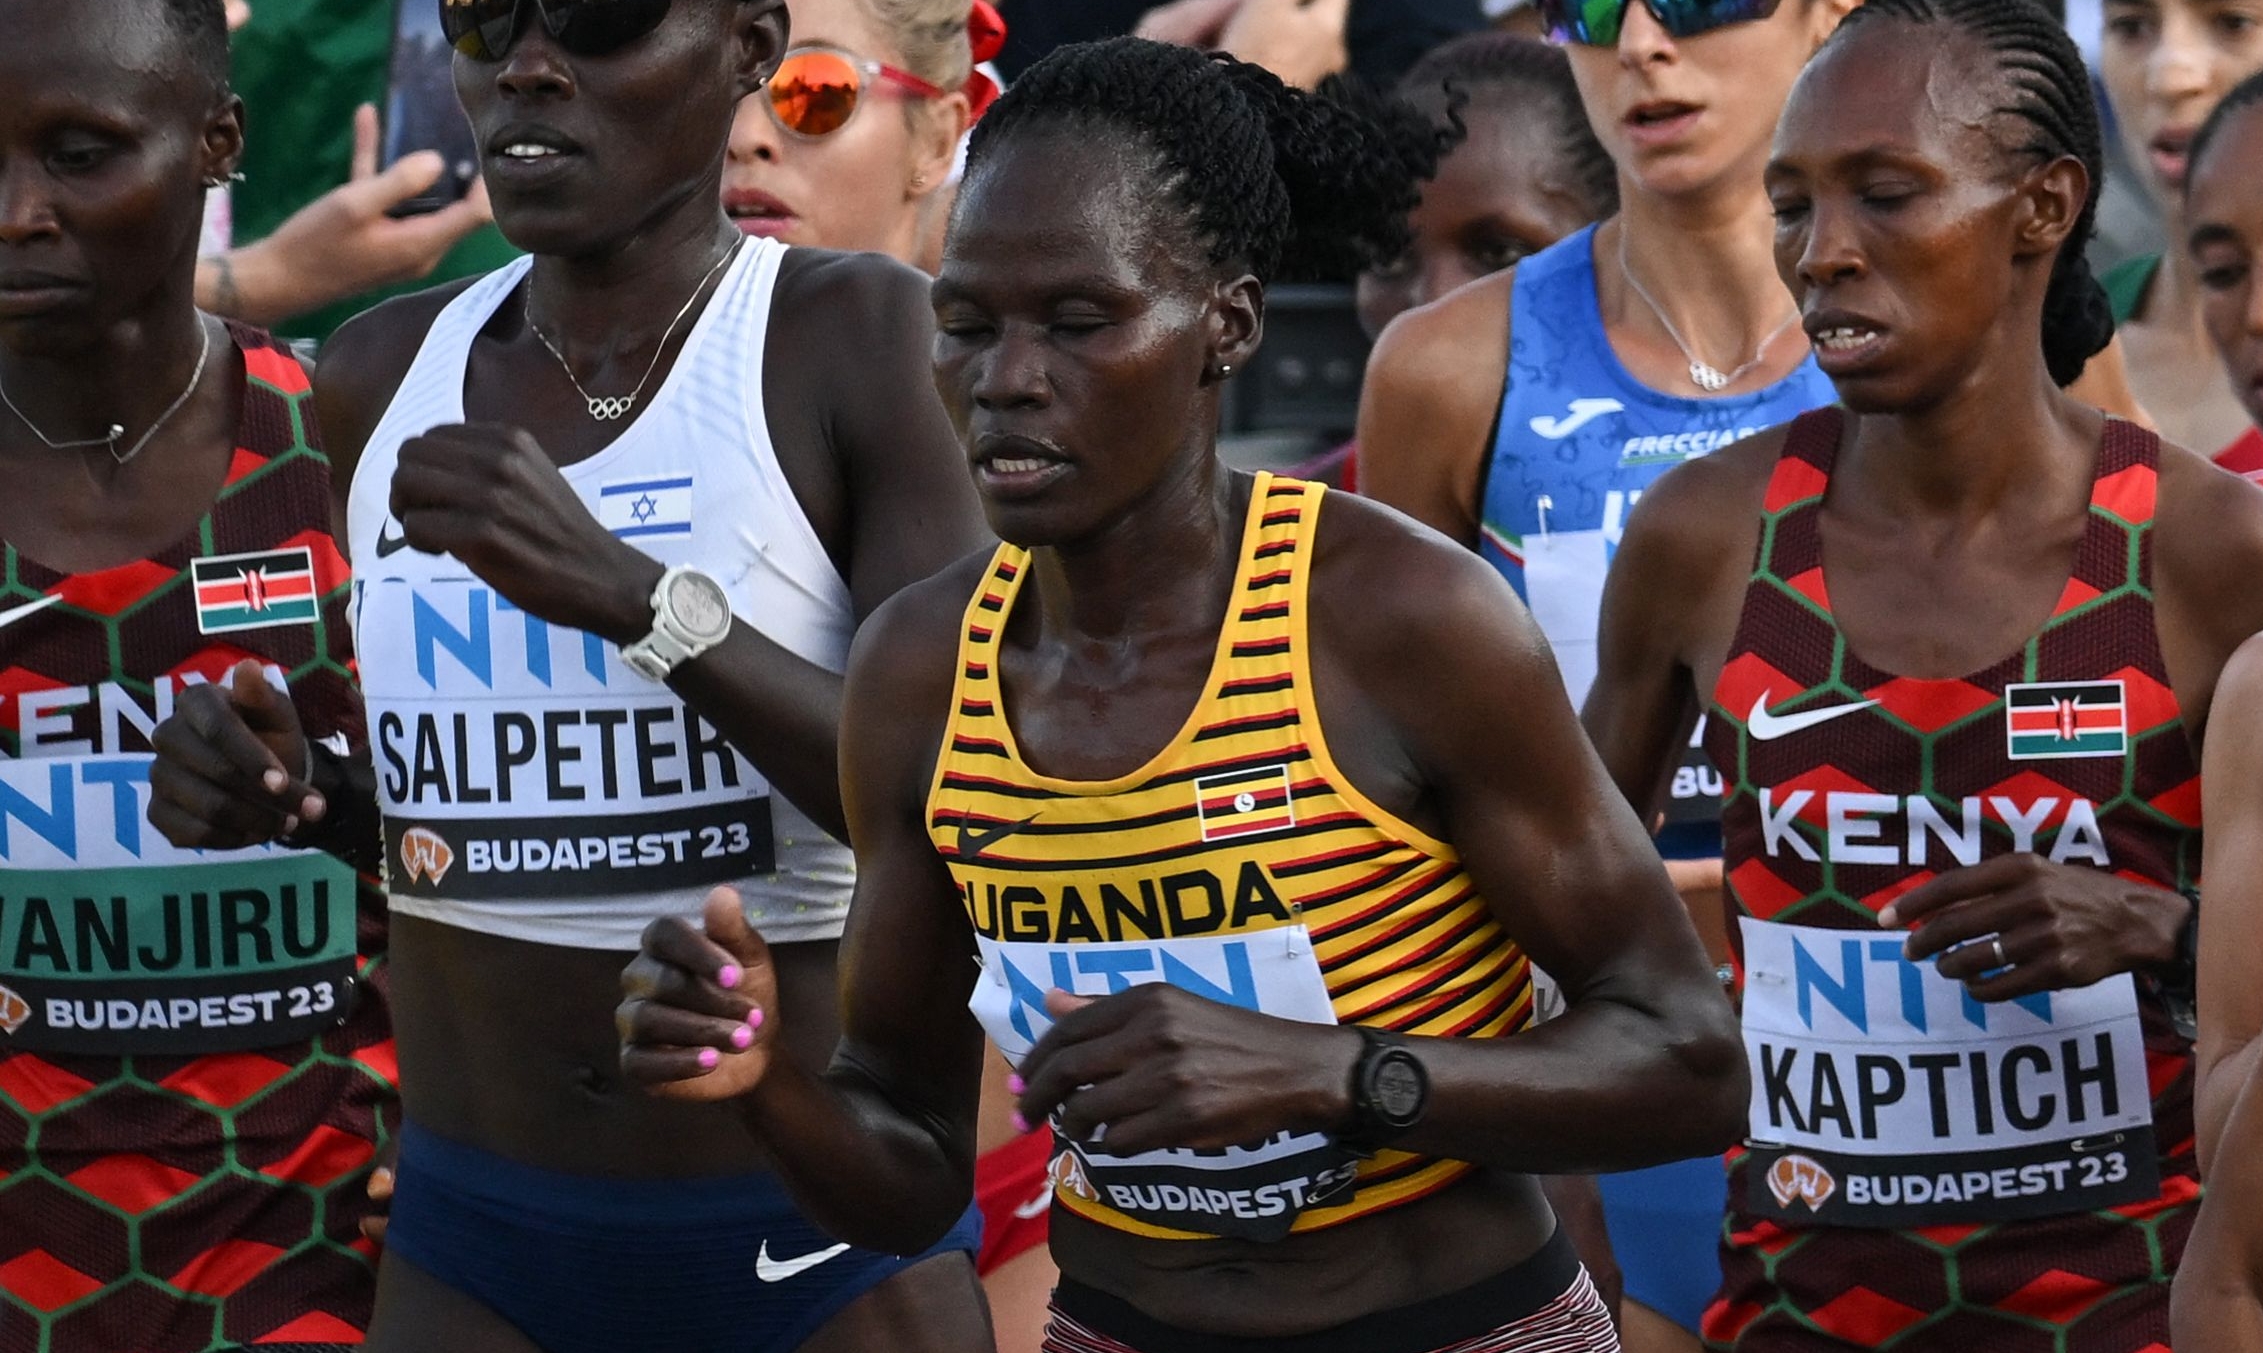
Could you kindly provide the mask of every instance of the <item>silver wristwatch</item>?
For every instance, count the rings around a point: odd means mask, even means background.
[[[677,566],[665,571],[650,598],[655,620],[651,632],[644,638],[622,649],[623,660],[631,669],[650,680],[663,683],[677,667],[721,643],[731,630],[733,615],[727,592],[717,580],[693,567]]]

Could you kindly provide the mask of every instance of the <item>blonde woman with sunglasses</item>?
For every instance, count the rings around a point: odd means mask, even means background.
[[[959,142],[997,90],[976,65],[994,54],[1004,32],[992,7],[963,0],[791,0],[791,49],[768,85],[739,106],[723,180],[723,205],[743,232],[795,244],[884,253],[934,272]]]

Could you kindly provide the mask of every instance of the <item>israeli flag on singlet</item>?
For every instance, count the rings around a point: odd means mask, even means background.
[[[599,523],[616,536],[626,540],[646,540],[672,536],[691,537],[695,477],[689,474],[674,477],[613,480],[601,484],[599,504]]]

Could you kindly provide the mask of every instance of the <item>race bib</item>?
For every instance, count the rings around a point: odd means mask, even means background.
[[[2078,990],[2051,992],[2003,1003],[1981,1003],[1926,963],[1902,958],[1903,936],[1782,925],[1743,917],[1746,978],[1742,1017],[1752,1082],[1749,1130],[1752,1176],[1747,1203],[1755,1213],[1808,1224],[1869,1228],[1997,1222],[2094,1210],[2154,1198],[2160,1189],[2148,1081],[2133,979],[2124,974]]]
[[[0,761],[0,1044],[41,1051],[105,1055],[196,1054],[270,1047],[314,1038],[347,1018],[356,999],[356,878],[346,865],[322,853],[265,848],[227,853],[176,849],[145,823],[150,756],[133,754]]]
[[[401,896],[471,900],[602,896],[707,887],[776,871],[768,784],[720,732],[662,686],[630,672],[610,643],[527,615],[473,577],[377,578],[358,584],[356,623],[384,829],[387,887]]]
[[[1143,983],[1164,982],[1212,1000],[1298,1022],[1335,1024],[1333,1009],[1305,927],[1294,925],[1225,935],[1146,942],[1043,943],[1001,941],[977,935],[984,971],[968,1004],[993,1041],[1016,1067],[1053,1022],[1043,1006],[1046,990],[1102,997]],[[1130,1155],[1111,1154],[1102,1139],[1067,1141],[1053,1168],[1060,1187],[1149,1225],[1202,1234],[1272,1242],[1285,1236],[1303,1208],[1333,1200],[1355,1182],[1358,1158],[1323,1134],[1283,1133],[1261,1142],[1219,1150],[1166,1149]]]

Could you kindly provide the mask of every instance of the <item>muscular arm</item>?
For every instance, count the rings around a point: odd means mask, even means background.
[[[1782,441],[1779,433],[1766,435],[1675,468],[1645,493],[1631,515],[1605,584],[1598,645],[1598,674],[1583,707],[1582,722],[1614,784],[1645,821],[1651,819],[1703,705],[1691,659],[1700,650],[1724,657],[1733,635],[1742,579],[1751,559],[1766,471]]]
[[[2212,721],[2203,764],[2205,838],[2203,943],[2200,947],[2197,1117],[2199,1160],[2210,1175],[2231,1156],[2255,1156],[2263,1140],[2227,1141],[2225,1134],[2236,1104],[2254,1080],[2263,1041],[2263,981],[2258,981],[2257,954],[2263,952],[2263,719],[2263,635],[2246,641],[2226,667],[2218,687],[2219,717]]]
[[[1509,303],[1513,273],[1503,273],[1475,282],[1393,321],[1380,338],[1367,368],[1357,425],[1362,493],[1408,514],[1471,550],[1477,547],[1480,527],[1479,480],[1500,404],[1509,355]]]
[[[1484,563],[1361,504],[1338,500],[1329,505],[1362,547],[1343,556],[1357,579],[1315,610],[1332,646],[1348,642],[1351,679],[1382,708],[1408,752],[1412,771],[1503,928],[1563,987],[1569,1007],[1563,1016],[1512,1040],[1424,1040],[1421,1051],[1433,1082],[1432,1108],[1405,1148],[1538,1173],[1631,1168],[1718,1150],[1741,1131],[1747,1079],[1731,1012],[1643,827],[1613,787],[1571,712],[1544,641],[1510,590]]]
[[[932,316],[923,275],[874,256],[836,256],[781,275],[764,380],[766,410],[794,491],[842,571],[860,621],[908,585],[930,576],[988,540],[964,457],[932,386]],[[722,647],[680,669],[670,686],[709,720],[803,811],[842,840],[849,826],[841,800],[838,731],[842,725],[843,678],[789,653],[742,620]],[[810,460],[783,443],[794,437],[828,448],[830,474],[809,473]],[[640,610],[630,643],[650,629],[649,606]],[[825,322],[783,327],[795,315],[829,317]],[[654,565],[640,605],[660,574]]]
[[[840,957],[844,1035],[831,1068],[823,1072],[795,1061],[778,1041],[759,1070],[732,1056],[707,1078],[691,1073],[684,1062],[693,1043],[719,1044],[712,1021],[662,1010],[638,999],[648,993],[681,1007],[698,1001],[687,993],[695,982],[711,992],[704,1008],[729,1020],[754,1002],[735,994],[718,994],[693,974],[712,974],[734,956],[678,920],[658,921],[626,979],[624,1067],[635,1079],[677,1083],[665,1092],[707,1100],[741,1093],[735,1109],[769,1152],[799,1207],[826,1232],[865,1247],[908,1254],[944,1235],[970,1198],[983,1037],[965,1002],[976,971],[971,927],[948,872],[924,832],[925,800],[952,690],[958,605],[976,575],[956,569],[948,577],[913,589],[876,615],[858,642],[848,683],[842,753],[846,802],[859,847],[858,887]]]
[[[2176,1347],[2219,1353],[2263,1353],[2263,1152],[2248,1147],[2221,1154],[2207,1179],[2208,1190],[2174,1282],[2171,1328]],[[2251,1062],[2235,1080],[2228,1064],[2220,1065],[2218,1092],[2224,1110],[2219,1129],[2237,1144],[2250,1144],[2263,1139],[2263,1098]]]

